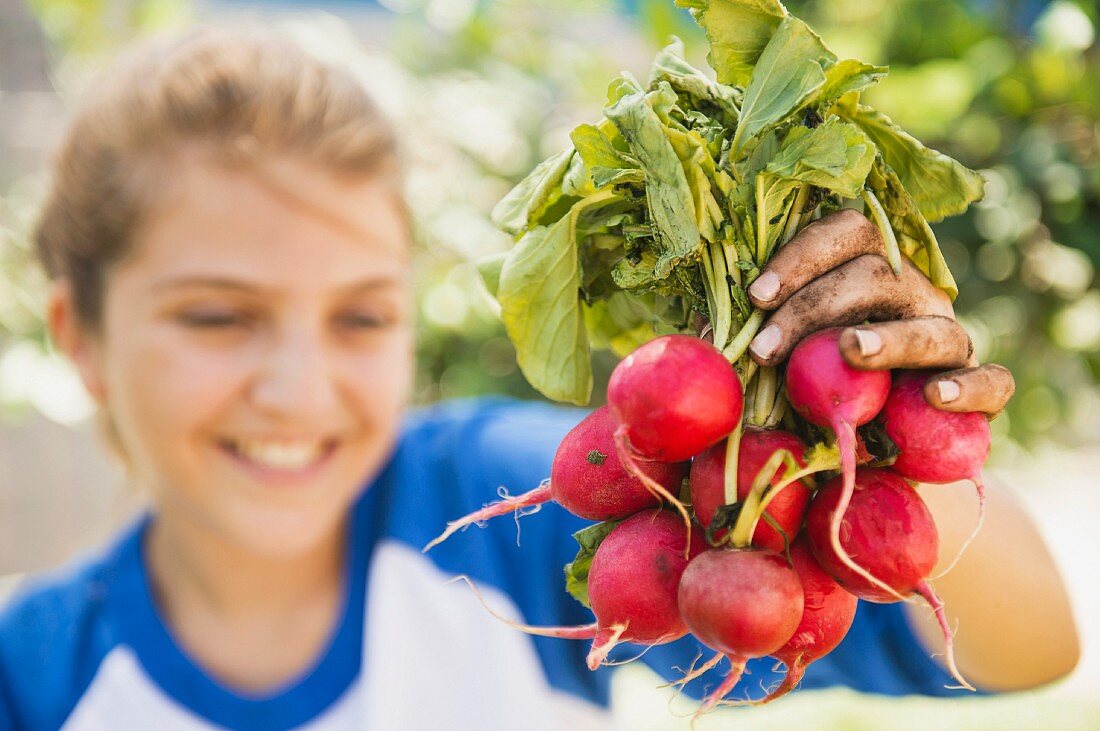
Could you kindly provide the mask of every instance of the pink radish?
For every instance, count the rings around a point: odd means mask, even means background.
[[[833,430],[840,455],[843,480],[843,489],[831,520],[831,542],[834,552],[849,570],[856,572],[872,583],[879,583],[874,577],[852,561],[841,545],[839,534],[841,520],[852,494],[856,467],[856,447],[855,428],[872,420],[884,405],[890,389],[891,376],[889,371],[858,370],[848,365],[840,355],[838,340],[842,328],[831,328],[816,332],[799,342],[789,358],[786,373],[786,387],[790,404],[807,421]],[[887,586],[879,584],[881,589],[890,590]]]
[[[612,529],[596,550],[588,574],[588,596],[598,627],[588,658],[589,668],[594,670],[603,662],[612,648],[622,641],[648,645],[660,644],[678,639],[688,632],[678,608],[677,593],[681,578],[689,561],[705,549],[705,543],[697,530],[688,531],[676,516],[665,510],[647,510],[634,514]],[[682,548],[688,541],[690,546],[689,556],[685,558]]]
[[[862,468],[857,471],[854,489],[840,529],[842,549],[861,563],[874,577],[875,581],[868,581],[861,572],[854,572],[833,547],[832,525],[837,506],[844,496],[844,483],[836,477],[820,487],[807,513],[806,534],[815,557],[823,568],[850,592],[862,599],[879,603],[893,603],[897,596],[922,595],[934,610],[944,636],[947,662],[950,672],[965,688],[973,690],[957,670],[953,652],[953,635],[948,625],[942,603],[927,579],[938,558],[938,534],[930,512],[914,489],[901,477],[889,469]]]
[[[779,450],[789,450],[800,466],[805,466],[804,458],[805,446],[799,438],[790,432],[746,427],[741,435],[737,468],[737,498],[742,501],[747,497],[760,471],[773,453]],[[784,533],[779,532],[767,521],[761,518],[752,536],[752,544],[783,553],[788,541],[793,541],[800,527],[811,493],[798,481],[776,493],[765,512]],[[725,504],[724,475],[726,460],[726,439],[704,451],[692,461],[690,476],[692,503],[698,521],[705,529],[710,526],[719,507]],[[772,486],[779,484],[788,470],[782,464],[771,479]],[[714,538],[719,540],[729,532],[724,528],[715,533]]]
[[[941,410],[929,405],[923,394],[923,386],[929,375],[918,370],[896,373],[889,396],[879,416],[887,434],[900,451],[891,468],[901,476],[921,483],[948,483],[966,479],[974,483],[979,500],[979,516],[976,526],[944,573],[952,568],[977,534],[984,522],[985,502],[981,471],[990,451],[990,430],[988,420],[981,412],[958,413]]]
[[[669,335],[657,338],[642,345],[618,364],[611,375],[607,390],[607,401],[630,446],[644,459],[665,462],[679,462],[693,457],[731,433],[740,421],[743,395],[740,381],[732,366],[713,345],[697,338],[683,335]]]
[[[465,576],[455,577],[468,582],[491,615],[527,634],[568,639],[593,639],[587,661],[590,670],[597,669],[616,645],[623,642],[651,645],[663,644],[683,637],[688,632],[678,607],[678,587],[689,561],[705,550],[705,543],[697,531],[688,531],[680,520],[668,510],[656,509],[636,513],[614,527],[596,549],[588,572],[588,598],[597,622],[576,626],[532,626],[511,621],[488,606],[474,585]],[[686,559],[681,547],[687,542],[691,548]]]
[[[717,548],[705,551],[690,563],[681,580],[678,595],[680,611],[687,627],[701,642],[730,659],[731,668],[722,684],[705,699],[699,713],[704,713],[726,696],[736,685],[748,660],[772,654],[788,641],[798,626],[803,612],[803,594],[798,575],[779,554],[766,550]]]
[[[560,443],[553,459],[550,481],[526,493],[494,503],[448,524],[446,531],[427,545],[425,551],[445,540],[455,532],[471,524],[550,501],[556,502],[573,514],[589,520],[598,521],[624,517],[643,509],[659,505],[661,498],[624,467],[617,452],[614,435],[617,424],[605,405],[593,411],[567,433]],[[639,466],[646,476],[668,491],[677,491],[688,469],[688,463],[670,464],[646,461]]]
[[[791,546],[790,553],[794,569],[798,574],[803,591],[804,607],[800,623],[789,641],[771,655],[786,665],[787,673],[782,683],[758,703],[768,703],[786,694],[800,682],[808,665],[835,649],[850,629],[856,613],[858,599],[839,585],[818,563],[812,553],[806,538],[802,537]]]

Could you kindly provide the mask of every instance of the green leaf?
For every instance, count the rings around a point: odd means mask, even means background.
[[[659,52],[655,58],[649,75],[649,84],[651,88],[663,80],[678,92],[692,98],[697,106],[703,102],[709,102],[720,111],[726,126],[733,127],[737,122],[739,115],[737,94],[733,88],[727,85],[717,83],[685,60],[684,46],[680,39],[674,37],[673,41]]]
[[[639,296],[618,290],[605,299],[594,302],[585,308],[585,320],[593,347],[609,350],[619,357],[624,357],[641,345],[656,337],[653,322],[653,297],[648,295]]]
[[[794,127],[784,140],[779,150],[765,169],[772,174],[836,191],[842,196],[855,198],[859,196],[875,158],[875,147],[861,130],[852,124],[833,117],[812,130],[802,126]]]
[[[692,195],[682,165],[665,132],[657,113],[650,107],[643,92],[639,91],[624,96],[605,110],[606,116],[614,123],[628,143],[632,153],[639,161],[645,174],[647,203],[657,236],[654,242],[658,257],[654,270],[657,277],[663,280],[681,260],[697,251],[701,241],[697,223],[693,215],[694,205]]]
[[[633,256],[629,256],[620,260],[610,272],[615,285],[622,289],[638,293],[651,291],[659,286],[664,278],[657,275],[656,270],[658,258],[654,252],[648,249],[644,249]]]
[[[572,205],[573,199],[587,197],[596,191],[584,162],[579,155],[573,155],[561,183],[561,195],[556,204],[566,203]],[[548,223],[558,219],[552,215],[549,221],[541,221],[544,223]]]
[[[546,209],[561,197],[561,184],[575,151],[571,149],[561,152],[543,161],[507,194],[493,209],[491,213],[492,222],[507,233],[517,236],[527,231],[541,216]]]
[[[757,191],[755,205],[757,212],[757,222],[762,221],[765,240],[764,257],[757,257],[757,264],[762,265],[767,259],[767,254],[774,249],[783,229],[783,220],[799,183],[794,180],[764,171],[757,175]],[[756,251],[760,252],[759,244]],[[764,215],[758,214],[762,210]]]
[[[630,183],[639,185],[645,182],[645,172],[640,169],[627,169],[596,166],[590,169],[590,176],[595,189],[601,189],[609,186]]]
[[[876,83],[888,73],[888,67],[865,64],[855,59],[845,59],[825,69],[825,83],[814,97],[812,102],[830,105],[846,94],[854,92],[860,92]]]
[[[487,291],[492,297],[496,298],[498,294],[501,270],[505,261],[509,257],[509,252],[500,252],[480,258],[476,263],[477,268]]]
[[[705,30],[710,46],[708,61],[715,70],[719,83],[744,86],[748,81],[754,67],[772,36],[788,12],[778,0],[676,0],[676,4],[690,9],[698,24]]]
[[[933,222],[961,213],[973,202],[981,199],[984,192],[984,178],[943,153],[927,147],[904,131],[883,114],[861,104],[852,120],[861,126],[876,144],[885,161],[896,173],[902,184],[915,203],[917,209],[927,222]]]
[[[607,536],[621,521],[617,520],[611,520],[588,527],[572,534],[580,547],[576,556],[573,561],[564,567],[567,592],[586,607],[591,607],[588,594],[588,576],[592,560],[598,547]]]
[[[942,254],[937,239],[896,173],[880,158],[873,167],[867,182],[885,210],[902,252],[927,276],[933,284],[943,290],[953,299],[958,295],[957,286]]]
[[[571,132],[570,137],[578,154],[586,166],[590,169],[597,167],[616,168],[638,168],[638,163],[622,153],[614,147],[612,142],[596,125],[586,124],[581,124]]]
[[[741,111],[741,118],[733,140],[734,156],[748,140],[782,121],[799,108],[825,85],[825,68],[835,62],[836,58],[824,45],[819,37],[803,22],[789,15],[783,20],[760,56],[745,93]]]
[[[567,215],[551,225],[535,227],[521,238],[511,251],[500,272],[498,298],[507,334],[516,348],[518,364],[530,384],[550,399],[580,404],[588,403],[593,385],[588,342],[579,299],[581,272],[577,247],[577,228],[582,216],[593,217],[599,210],[623,200],[609,191],[601,191],[574,204]]]

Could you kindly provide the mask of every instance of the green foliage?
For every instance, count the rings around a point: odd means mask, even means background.
[[[617,520],[610,520],[598,524],[592,525],[577,532],[573,536],[579,545],[579,549],[575,559],[564,567],[566,588],[569,594],[586,607],[591,607],[588,592],[588,578],[592,560],[598,547],[607,536],[621,521]]]
[[[1100,297],[1094,272],[1100,261],[1100,203],[1100,57],[1095,48],[1096,13],[1091,3],[1056,1],[1037,19],[1021,17],[1017,5],[948,0],[885,0],[821,2],[789,1],[789,9],[816,29],[840,58],[866,60],[849,82],[861,90],[861,99],[925,142],[983,173],[986,197],[966,212],[931,227],[960,291],[955,304],[982,360],[1003,363],[1013,371],[1019,388],[1005,415],[991,423],[999,443],[993,456],[1010,457],[1012,444],[1033,445],[1047,438],[1073,444],[1100,439]],[[535,164],[570,144],[567,133],[606,101],[606,82],[625,67],[645,79],[651,52],[676,34],[691,68],[704,69],[707,37],[682,7],[706,17],[732,16],[741,22],[715,24],[755,38],[759,56],[782,18],[775,3],[692,0],[640,0],[639,39],[630,37],[613,0],[530,0],[512,3],[479,3],[447,26],[425,18],[426,1],[414,0],[386,33],[402,72],[402,91],[417,100],[402,126],[412,149],[425,149],[432,188],[423,183],[411,196],[425,242],[417,261],[420,298],[418,401],[496,391],[535,398],[476,271],[462,263],[506,250],[509,241],[489,224],[488,212]],[[36,0],[29,4],[43,20],[68,87],[79,59],[102,58],[148,24],[147,18],[186,16],[183,0],[138,0],[122,9],[75,0]],[[24,180],[0,196],[0,342],[44,344],[41,274],[32,266],[26,237],[41,186]],[[614,307],[583,305],[593,347],[605,348],[603,333],[652,330],[625,298]],[[737,99],[756,60],[724,56],[719,37],[715,65]],[[915,258],[927,233],[902,225],[904,206],[898,201],[891,214],[903,244],[910,235]],[[616,356],[600,349],[593,354],[593,392],[599,393]],[[826,68],[826,82],[809,105],[836,92],[830,85],[854,69],[848,59]],[[698,79],[678,83],[668,74],[661,78],[682,94],[709,89]],[[614,317],[613,331],[591,324]],[[178,15],[155,10],[177,2]],[[888,63],[890,76],[870,87]]]

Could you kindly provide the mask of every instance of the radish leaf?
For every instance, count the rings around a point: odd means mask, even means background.
[[[929,223],[963,212],[972,203],[982,198],[984,191],[984,180],[980,174],[967,168],[947,155],[925,146],[896,125],[886,115],[861,104],[852,120],[864,129],[875,143],[887,164],[893,169],[905,190],[912,198],[920,215]]]

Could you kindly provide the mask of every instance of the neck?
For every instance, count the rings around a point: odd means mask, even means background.
[[[342,523],[318,544],[302,554],[287,556],[258,555],[210,530],[167,513],[158,514],[150,527],[147,544],[149,565],[153,586],[159,602],[170,617],[183,609],[197,609],[230,621],[286,613],[292,614],[304,606],[312,606],[325,599],[334,600],[341,590],[346,532]]]

